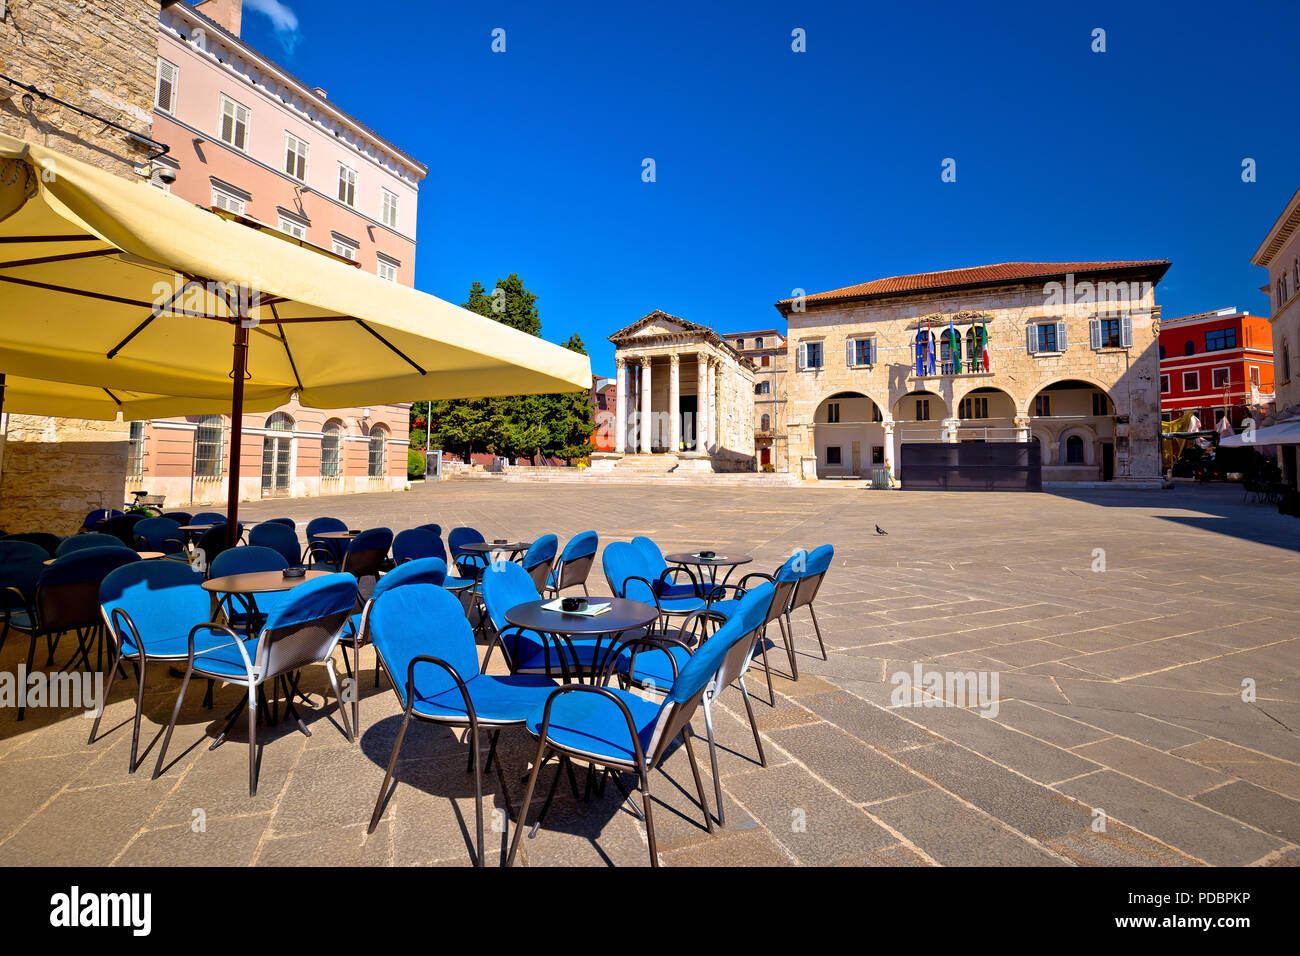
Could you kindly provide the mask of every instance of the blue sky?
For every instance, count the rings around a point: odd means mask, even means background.
[[[1156,291],[1166,317],[1233,305],[1267,315],[1263,275],[1248,259],[1300,182],[1300,108],[1294,72],[1300,49],[1300,5],[1290,1],[1201,2],[961,3],[417,3],[410,0],[245,0],[244,37],[431,168],[419,198],[417,286],[460,303],[470,284],[517,272],[537,296],[546,339],[582,334],[598,374],[613,374],[613,350],[605,336],[656,308],[727,331],[783,326],[772,304],[798,287],[815,292],[886,276],[996,262],[1170,258],[1174,265]],[[957,182],[941,182],[943,159],[956,159]],[[807,53],[791,51],[793,29],[806,30]],[[1091,52],[1093,29],[1106,30],[1106,53]],[[491,52],[493,29],[505,29],[506,52]],[[1257,163],[1257,182],[1242,182],[1242,160]],[[642,160],[655,160],[656,182],[642,182]]]

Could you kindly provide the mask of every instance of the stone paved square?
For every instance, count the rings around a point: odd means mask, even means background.
[[[878,492],[843,482],[807,488],[604,483],[590,476],[583,482],[446,481],[405,492],[247,504],[245,522],[281,516],[337,515],[352,526],[474,525],[489,539],[598,531],[602,545],[645,533],[669,551],[712,545],[753,553],[755,570],[771,571],[795,550],[832,542],[837,554],[816,605],[830,659],[822,661],[806,610],[795,613],[799,681],[790,680],[783,648],[771,647],[776,702],[769,706],[761,663],[749,675],[769,766],[760,768],[738,692],[728,689],[716,705],[727,827],[710,836],[703,828],[687,761],[680,748],[652,778],[661,860],[667,865],[1249,865],[1296,865],[1300,858],[1300,645],[1296,630],[1299,522],[1242,500],[1235,486],[1181,486],[1165,491],[1100,490],[1050,494]],[[87,745],[90,722],[79,713],[36,709],[20,724],[11,708],[0,714],[0,864],[469,864],[473,839],[473,777],[465,772],[466,746],[449,730],[413,724],[397,772],[397,788],[374,835],[365,829],[397,728],[399,709],[387,683],[375,690],[373,653],[362,655],[362,741],[348,745],[330,706],[306,713],[310,739],[283,725],[266,729],[258,796],[247,797],[244,723],[214,752],[207,747],[239,691],[220,687],[210,712],[191,691],[161,779],[150,780],[154,750],[134,776],[127,773],[134,683],[118,682],[98,741]],[[613,787],[583,803],[562,784],[544,828],[521,845],[521,865],[646,865],[644,829]],[[925,671],[996,673],[998,697],[961,707],[899,705],[891,678],[918,665]],[[166,723],[179,682],[155,666],[147,684],[142,746]],[[535,745],[521,730],[503,734],[501,752],[514,801]],[[0,653],[0,670],[15,671],[27,642],[13,634]],[[498,827],[488,838],[488,864],[501,862],[507,836]],[[308,671],[304,683],[319,706],[325,677]],[[487,774],[488,801],[503,806],[494,774]],[[607,591],[597,562],[591,593]],[[1243,701],[1243,681],[1253,681],[1255,700]]]

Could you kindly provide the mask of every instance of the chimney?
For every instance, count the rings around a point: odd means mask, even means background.
[[[322,99],[327,99],[328,97],[327,91],[319,87],[315,87],[314,92]]]
[[[242,0],[207,0],[196,6],[197,10],[238,38],[240,34],[242,17]]]

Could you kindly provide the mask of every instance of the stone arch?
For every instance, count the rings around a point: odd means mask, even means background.
[[[1038,394],[1049,387],[1064,382],[1077,381],[1107,394],[1112,404],[1116,404],[1110,394],[1109,388],[1090,376],[1079,374],[1070,374],[1053,377],[1036,383],[1027,390],[1023,405],[1018,408],[1018,414],[1029,416],[1033,414],[1033,403]]]

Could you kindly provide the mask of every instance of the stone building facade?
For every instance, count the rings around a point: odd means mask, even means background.
[[[684,471],[752,471],[756,468],[753,399],[755,368],[711,328],[657,310],[608,337],[615,346],[616,392],[614,451],[610,455],[592,455],[593,469],[616,467],[623,459],[650,455],[670,458],[667,468]]]
[[[1159,310],[1153,290],[1170,263],[1156,262],[1012,263],[890,278],[776,303],[788,323],[787,426],[791,469],[806,479],[870,475],[880,465],[898,479],[900,448],[909,442],[1032,441],[1040,443],[1044,482],[1066,483],[1108,480],[1155,484],[1160,476]],[[989,369],[982,365],[986,335]],[[948,340],[950,324],[958,342]]]
[[[754,365],[754,415],[756,452],[759,470],[784,472],[788,471],[787,439],[785,419],[787,359],[786,336],[774,328],[746,332],[726,333],[722,337]]]
[[[1275,386],[1274,415],[1264,423],[1270,424],[1300,417],[1300,337],[1300,190],[1296,191],[1252,257],[1252,264],[1268,270],[1268,283],[1265,289],[1272,306],[1269,320],[1272,334]],[[1286,481],[1293,487],[1300,487],[1296,445],[1280,446],[1280,464]]]
[[[86,3],[81,0],[7,0],[0,24],[0,74],[148,136],[155,88],[160,0],[116,0],[112,3]],[[10,531],[38,529],[64,533],[74,531],[87,510],[122,504],[127,462],[127,424],[5,415],[0,446],[0,526]],[[150,153],[145,146],[128,140],[124,133],[0,78],[0,131],[56,149],[125,177],[135,177],[135,168]]]

